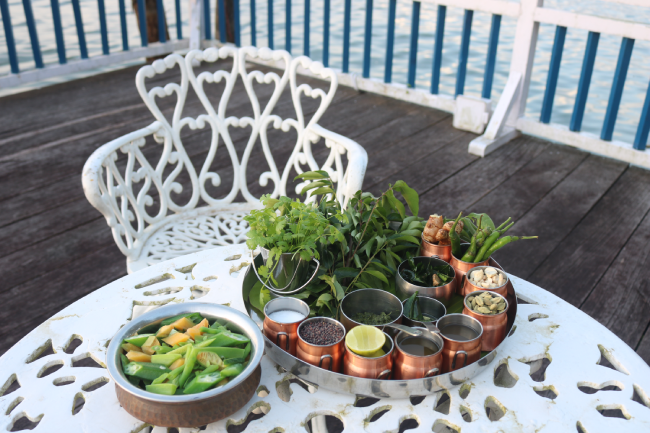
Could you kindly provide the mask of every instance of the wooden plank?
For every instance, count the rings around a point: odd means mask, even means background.
[[[70,264],[41,275],[4,293],[0,294],[0,300],[4,307],[0,310],[0,315],[5,321],[0,339],[0,352],[4,352],[34,328],[64,308],[80,298],[126,274],[125,259],[114,244],[97,251],[82,257]],[[83,329],[78,331],[83,337]]]
[[[648,309],[650,302],[650,214],[646,214],[644,218],[595,287],[582,306],[581,309],[613,332],[634,349],[640,343],[644,333],[650,323],[650,315]],[[618,221],[615,225],[618,229],[623,229]]]
[[[498,149],[488,158],[478,158],[470,164],[463,166],[450,177],[443,181],[438,181],[437,171],[431,167],[443,167],[446,161],[438,161],[435,154],[426,162],[418,163],[410,173],[405,173],[405,178],[414,178],[412,182],[406,182],[420,192],[421,208],[421,215],[428,215],[434,213],[438,213],[450,218],[457,215],[461,211],[467,212],[473,209],[473,205],[485,195],[500,185],[545,150],[548,144],[528,137],[520,137]],[[499,170],[494,169],[501,166]]]
[[[488,213],[496,225],[510,217],[516,221],[524,215],[582,162],[589,154],[566,146],[556,145],[550,145],[538,156],[498,187],[472,205],[471,211]]]
[[[581,306],[650,208],[650,189],[646,187],[650,181],[650,172],[632,166],[625,172],[571,232],[568,236],[556,243],[556,247],[530,277],[529,281],[557,294],[574,306]],[[589,182],[595,182],[596,177],[587,177]],[[598,178],[603,179],[600,170]],[[570,205],[579,205],[575,201]],[[567,210],[559,207],[556,209]]]
[[[569,175],[522,217],[517,221],[510,231],[512,234],[540,236],[538,240],[523,241],[510,245],[494,254],[494,258],[508,271],[526,280],[554,250],[561,245],[560,250],[565,248],[563,240],[626,169],[626,164],[596,156],[590,155]],[[543,286],[547,290],[554,290],[550,285]]]
[[[75,261],[98,250],[114,244],[111,232],[108,228],[103,218],[99,218],[72,230],[60,234],[9,255],[0,258],[0,267],[3,271],[3,282],[0,293],[6,292],[8,290],[43,274],[69,265],[73,265]]]

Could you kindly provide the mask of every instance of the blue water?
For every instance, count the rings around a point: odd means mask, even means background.
[[[613,139],[626,142],[633,142],[650,79],[650,42],[636,41]],[[601,34],[583,127],[583,131],[600,135],[622,38]],[[568,29],[551,122],[568,125],[573,108],[587,36],[586,31]],[[491,21],[490,14],[475,12],[474,16],[465,90],[466,95],[480,96]],[[582,13],[645,23],[650,22],[650,8],[612,4],[604,0],[547,0],[544,6]],[[526,113],[530,118],[539,118],[555,31],[555,26],[541,25]],[[447,11],[440,94],[454,95],[463,17],[463,10],[449,7]],[[421,9],[416,87],[429,90],[437,8],[435,4],[423,2]],[[408,57],[412,1],[399,1],[397,7],[396,34],[393,69],[393,81],[403,83],[407,81]],[[507,79],[515,32],[516,20],[504,16],[502,20],[492,98],[498,100]],[[383,80],[388,0],[374,0],[371,77]],[[58,62],[49,0],[32,0],[44,62],[52,65]],[[9,0],[21,70],[33,69],[34,64],[21,0]],[[352,5],[352,25],[350,55],[350,71],[361,74],[366,0],[353,0]],[[331,0],[330,67],[342,68],[342,36],[344,0]],[[96,0],[80,0],[89,55],[102,55]],[[60,0],[68,60],[79,59],[79,52],[75,23],[70,0]],[[322,60],[323,4],[321,0],[311,2],[311,58]],[[118,1],[105,1],[111,53],[121,50],[121,40]],[[293,0],[292,54],[303,54],[303,0]],[[274,40],[276,48],[285,48],[285,3],[276,1],[274,5]],[[257,0],[257,39],[259,47],[267,44],[267,1]],[[250,18],[249,1],[243,0],[241,6],[242,44],[250,44]],[[131,47],[139,46],[139,34],[135,16],[131,11],[130,0],[127,0],[129,42]],[[0,32],[0,76],[9,73],[9,67],[4,32]],[[176,36],[174,0],[164,0],[170,35]],[[183,1],[183,34],[186,38],[190,31],[187,26],[188,4]],[[217,1],[212,0],[212,15]]]

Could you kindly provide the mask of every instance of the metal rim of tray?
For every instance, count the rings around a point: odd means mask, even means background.
[[[508,290],[506,299],[510,305],[507,314],[506,337],[495,349],[479,360],[469,365],[455,371],[424,379],[398,380],[384,380],[359,378],[329,371],[307,363],[288,353],[279,348],[264,336],[266,354],[276,363],[286,370],[305,382],[333,391],[360,396],[380,398],[404,398],[428,395],[463,383],[473,378],[487,368],[507,342],[515,320],[517,310],[516,293],[509,277],[507,285]],[[242,287],[242,294],[247,313],[262,329],[262,319],[249,301],[249,294],[258,279],[248,266]],[[489,264],[502,270],[504,269],[491,257]],[[261,260],[259,254],[254,260]]]

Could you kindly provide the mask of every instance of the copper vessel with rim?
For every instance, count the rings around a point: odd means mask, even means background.
[[[506,279],[505,283],[501,286],[494,288],[485,288],[481,286],[477,286],[471,279],[471,272],[468,272],[466,276],[462,290],[463,297],[472,292],[481,290],[485,290],[493,292],[498,294],[504,297],[507,297],[508,285],[509,280],[507,274],[497,267],[493,266],[479,266],[481,267],[476,267],[470,270],[471,271],[475,269],[484,269],[488,267],[492,267],[496,268],[500,272],[502,272]]]
[[[444,343],[443,339],[437,334],[428,332],[426,328],[415,328],[423,331],[423,335],[417,338],[425,338],[433,343],[438,349],[433,355],[419,356],[407,352],[400,347],[401,343],[410,338],[415,338],[401,331],[395,338],[395,343],[393,373],[393,379],[398,380],[420,379],[435,376],[441,373],[443,359],[442,354]]]
[[[489,292],[504,299],[506,304],[505,310],[500,313],[492,315],[478,313],[470,309],[468,305],[468,297],[478,294],[473,292],[465,296],[464,303],[464,307],[462,314],[472,317],[479,321],[483,327],[483,335],[481,339],[481,351],[492,351],[505,339],[508,316],[507,315],[509,304],[505,296],[499,294],[492,290],[479,290],[476,292]]]
[[[467,315],[457,314],[449,314],[440,319],[437,325],[441,332],[440,335],[444,342],[442,353],[443,357],[442,368],[442,372],[445,373],[460,369],[480,359],[481,353],[481,342],[483,331],[482,324],[475,318]],[[467,327],[472,329],[477,336],[473,339],[462,341],[451,338],[445,335],[445,328],[451,325],[458,325]]]
[[[420,255],[430,257],[435,255],[446,262],[449,262],[452,256],[451,251],[451,245],[440,245],[431,243],[427,241],[421,236],[421,242]]]
[[[386,340],[382,348],[386,354],[382,356],[374,358],[365,357],[352,352],[346,345],[343,360],[343,374],[356,377],[370,379],[390,379],[392,374],[393,364],[393,358],[394,344],[392,338],[384,332]]]
[[[426,287],[413,284],[407,281],[401,276],[400,272],[406,264],[407,259],[398,266],[398,270],[395,275],[396,285],[396,291],[398,296],[403,299],[408,298],[417,291],[419,295],[434,298],[439,301],[445,306],[449,306],[453,296],[457,289],[457,284],[455,276],[455,270],[452,269],[455,277],[446,284],[435,287]],[[420,256],[418,257],[413,257],[414,262],[429,262],[434,265],[449,264],[439,257],[428,257]]]
[[[315,317],[304,320],[298,327],[297,333],[298,337],[296,357],[312,365],[337,373],[341,371],[343,356],[345,351],[344,342],[346,331],[344,326],[336,320],[324,317]],[[330,345],[318,345],[306,342],[300,335],[301,327],[311,321],[321,321],[333,323],[342,329],[343,333],[341,338],[337,342]]]
[[[309,316],[310,310],[308,305],[301,300],[289,297],[281,297],[270,300],[264,307],[264,314],[263,329],[264,335],[277,345],[278,347],[296,357],[296,351],[298,340],[298,326]],[[280,323],[269,318],[270,314],[284,310],[288,310],[298,312],[304,315],[303,319],[290,323]]]

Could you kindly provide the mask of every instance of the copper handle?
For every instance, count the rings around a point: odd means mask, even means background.
[[[332,355],[328,354],[326,355],[321,356],[319,363],[319,367],[322,368],[324,367],[322,367],[324,360],[329,358],[330,362],[329,363],[329,368],[326,370],[332,371],[333,363],[333,359]]]
[[[383,371],[377,376],[378,381],[379,380],[386,378],[391,374],[391,370],[388,369]]]
[[[288,334],[284,332],[279,332],[276,337],[276,344],[278,347],[282,347],[280,343],[280,338],[281,336],[285,336],[286,338],[286,347],[285,351],[289,352],[290,340]]]
[[[451,368],[454,369],[456,369],[455,368],[457,357],[459,354],[463,354],[464,356],[464,360],[463,365],[461,368],[466,366],[468,356],[467,352],[461,350],[456,352],[453,359]]]
[[[424,376],[425,378],[434,376],[438,375],[440,371],[439,370],[438,368],[434,368],[430,370]]]

